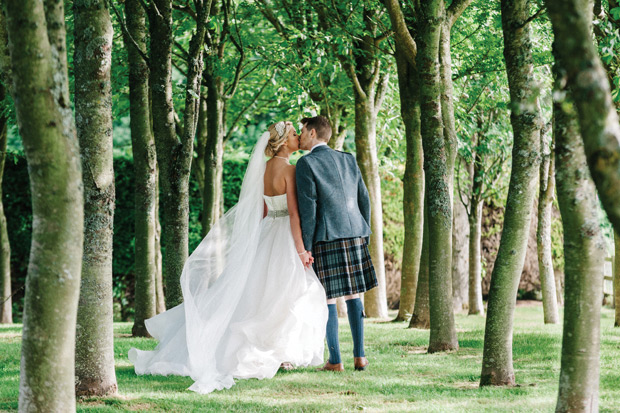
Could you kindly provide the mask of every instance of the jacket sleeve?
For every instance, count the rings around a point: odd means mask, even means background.
[[[361,172],[359,168],[356,163],[358,175],[358,192],[357,196],[358,202],[358,206],[361,213],[368,226],[371,227],[371,206],[368,191],[363,179]],[[365,237],[367,245],[369,241],[369,237]]]
[[[303,156],[296,164],[296,178],[298,205],[300,216],[303,243],[306,250],[312,251],[314,237],[316,225],[317,197],[316,184],[312,172]]]

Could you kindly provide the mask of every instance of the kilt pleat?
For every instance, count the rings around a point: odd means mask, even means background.
[[[313,265],[316,273],[325,290],[328,299],[365,292],[377,286],[377,279],[365,238],[348,238],[324,242],[320,242],[314,245],[313,251],[314,261]]]

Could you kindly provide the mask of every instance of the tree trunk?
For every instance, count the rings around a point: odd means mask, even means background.
[[[469,308],[469,250],[470,236],[471,232],[469,226],[467,211],[462,202],[458,198],[452,202],[453,206],[452,245],[452,286],[453,308],[454,312],[460,312]]]
[[[499,249],[491,280],[485,332],[481,385],[515,385],[515,380],[512,359],[512,340],[513,318],[517,292],[525,257],[531,217],[531,213],[538,176],[541,121],[539,120],[538,85],[534,77],[529,23],[522,27],[529,16],[529,2],[525,0],[502,0],[501,7],[504,38],[504,54],[511,98],[511,122],[514,134],[514,141],[512,153],[512,168],[503,230]]]
[[[188,254],[188,204],[189,200],[188,183],[184,176],[184,171],[179,168],[179,158],[183,156],[181,143],[177,140],[175,127],[171,77],[172,71],[171,57],[172,39],[172,9],[171,0],[154,0],[149,10],[150,46],[150,64],[151,70],[150,83],[152,98],[153,129],[159,170],[159,180],[162,208],[162,236],[165,249],[164,266],[163,271],[166,284],[166,305],[170,308],[182,303],[182,296],[180,278],[185,260]]]
[[[435,0],[424,3],[421,7],[423,15],[427,18],[420,22],[417,61],[420,77],[421,131],[424,151],[425,197],[428,203],[429,255],[429,282],[430,328],[429,353],[458,349],[452,302],[452,209],[450,188],[452,171],[450,167],[452,156],[451,150],[446,147],[452,143],[447,141],[444,132],[442,109],[442,94],[445,86],[441,81],[439,60],[441,32],[445,15],[445,8],[442,0]]]
[[[562,70],[566,72],[567,83],[576,106],[581,134],[591,175],[596,185],[598,195],[610,221],[616,231],[620,231],[620,155],[620,127],[616,110],[611,96],[609,83],[591,35],[592,3],[585,0],[546,0],[549,15],[552,23],[558,55],[563,61]]]
[[[82,273],[76,332],[76,396],[100,396],[117,393],[117,386],[114,365],[112,289],[112,246],[115,193],[113,162],[112,119],[112,105],[110,75],[113,30],[108,9],[103,0],[74,0],[73,7],[75,24],[74,28],[75,116],[82,163],[84,191],[84,249],[82,263]]]
[[[155,203],[155,210],[154,215],[156,219],[155,224],[154,250],[155,252],[155,273],[156,295],[156,313],[159,314],[166,311],[165,297],[164,292],[163,269],[162,263],[161,242],[161,238],[162,230],[159,217],[160,215],[159,210],[159,197],[156,192]],[[155,188],[159,188],[159,169],[157,165],[156,166]]]
[[[402,321],[409,320],[414,309],[423,236],[423,226],[424,210],[423,206],[424,188],[423,158],[422,143],[420,131],[420,111],[418,89],[419,81],[416,69],[403,54],[408,52],[397,42],[396,47],[396,60],[397,64],[401,106],[401,114],[405,128],[407,147],[406,167],[403,179],[404,193],[403,203],[405,236],[403,248],[403,253],[401,277],[401,287],[399,311],[395,321]],[[410,59],[416,59],[412,55]]]
[[[223,160],[224,117],[224,86],[221,77],[215,73],[218,58],[214,56],[208,56],[204,78],[207,84],[206,115],[206,139],[204,153],[204,178],[202,224],[202,235],[205,236],[220,216],[220,204],[222,188],[222,183],[220,178]]]
[[[565,102],[554,102],[557,169],[556,173],[558,198],[564,230],[565,282],[565,303],[562,350],[559,390],[556,412],[598,412],[600,325],[600,312],[602,296],[605,244],[599,227],[598,206],[596,191],[588,170],[582,141],[579,135],[574,108],[567,109]],[[556,60],[558,69],[562,70],[562,58]]]
[[[482,296],[481,261],[481,232],[483,201],[477,201],[471,204],[471,212],[469,218],[470,239],[469,242],[469,309],[468,315],[484,315],[484,308]],[[474,179],[474,187],[478,184]]]
[[[356,96],[355,111],[355,137],[357,161],[369,194],[371,206],[371,232],[369,246],[372,261],[374,265],[378,282],[377,287],[365,293],[365,310],[370,317],[387,318],[387,299],[385,269],[383,250],[383,224],[381,190],[381,186],[378,168],[378,161],[376,143],[376,119],[375,108]]]
[[[128,52],[130,100],[130,122],[134,163],[135,183],[135,312],[132,336],[150,337],[143,321],[156,315],[156,225],[157,217],[155,213],[158,193],[156,183],[156,158],[155,145],[151,130],[148,83],[149,79],[149,70],[147,64],[130,39],[125,38],[125,46]],[[127,25],[127,30],[138,47],[146,54],[147,47],[146,14],[139,0],[126,0],[125,4]]]
[[[7,224],[2,199],[2,184],[4,167],[7,148],[7,127],[8,119],[3,112],[0,116],[0,274],[0,324],[10,324],[13,322],[12,313],[12,301],[11,297],[12,293],[11,284],[10,261],[10,245],[8,235]],[[0,101],[5,100],[6,90],[3,84],[0,84]],[[1,25],[5,22],[0,22]]]
[[[165,249],[164,270],[166,285],[166,303],[168,307],[174,307],[182,302],[180,278],[188,253],[189,215],[189,177],[193,152],[193,144],[198,118],[203,64],[202,51],[211,2],[205,0],[197,11],[196,29],[190,41],[183,122],[183,135],[180,143],[176,136],[172,95],[172,65],[171,61],[173,36],[172,25],[172,2],[168,0],[152,0],[149,10],[149,23],[151,38],[151,79],[153,126],[156,146],[163,207],[163,238]]]
[[[19,410],[23,412],[55,411],[62,412],[75,411],[75,373],[74,364],[75,332],[83,247],[83,202],[82,179],[78,145],[70,102],[68,86],[65,21],[63,2],[50,0],[44,2],[29,0],[7,0],[5,4],[13,75],[13,90],[18,124],[28,162],[32,200],[33,221],[32,238],[25,292],[20,375]]]
[[[429,242],[428,213],[426,202],[424,199],[423,235],[423,239],[420,262],[418,280],[416,290],[415,307],[409,324],[409,328],[429,329],[430,325],[429,289]]]
[[[615,251],[614,260],[613,289],[614,300],[615,314],[615,318],[614,327],[620,327],[620,238],[616,232],[614,232],[614,241]]]
[[[558,306],[554,271],[551,248],[551,227],[553,198],[555,187],[553,154],[550,150],[549,146],[549,142],[545,142],[544,138],[545,134],[541,134],[541,138],[543,143],[542,147],[544,155],[540,168],[537,239],[537,244],[539,271],[543,300],[544,320],[545,324],[557,324],[559,320]]]

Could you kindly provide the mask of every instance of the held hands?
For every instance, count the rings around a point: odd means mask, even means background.
[[[312,264],[314,262],[314,258],[312,256],[311,252],[307,251],[302,251],[304,252],[298,253],[301,260],[305,268],[309,268]]]

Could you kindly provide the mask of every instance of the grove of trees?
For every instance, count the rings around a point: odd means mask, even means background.
[[[372,203],[370,250],[380,284],[364,296],[367,316],[388,320],[390,306],[409,328],[429,329],[428,353],[459,351],[455,310],[486,319],[479,386],[515,386],[513,362],[513,321],[531,236],[535,232],[537,278],[546,324],[558,324],[563,306],[563,335],[557,411],[598,411],[600,311],[604,298],[605,258],[620,250],[615,231],[620,231],[620,33],[620,3],[600,0],[430,0],[294,1],[280,0],[109,0],[2,0],[0,32],[0,323],[23,323],[19,411],[75,411],[75,397],[116,394],[113,324],[119,305],[133,322],[133,336],[149,337],[144,321],[183,301],[179,279],[187,256],[220,216],[235,202],[249,152],[263,130],[272,122],[319,114],[329,117],[334,132],[329,146],[355,154]],[[29,193],[2,192],[18,178],[3,172],[26,158]],[[491,263],[482,238],[489,237],[488,214],[500,215],[501,224]],[[615,302],[616,326],[620,326],[620,263],[608,298]],[[117,206],[130,198],[131,224],[121,227]],[[131,190],[126,189],[117,160],[131,164]],[[119,239],[130,263],[119,272]],[[15,210],[17,196],[28,198],[31,207]],[[224,167],[233,160],[240,168]]]

